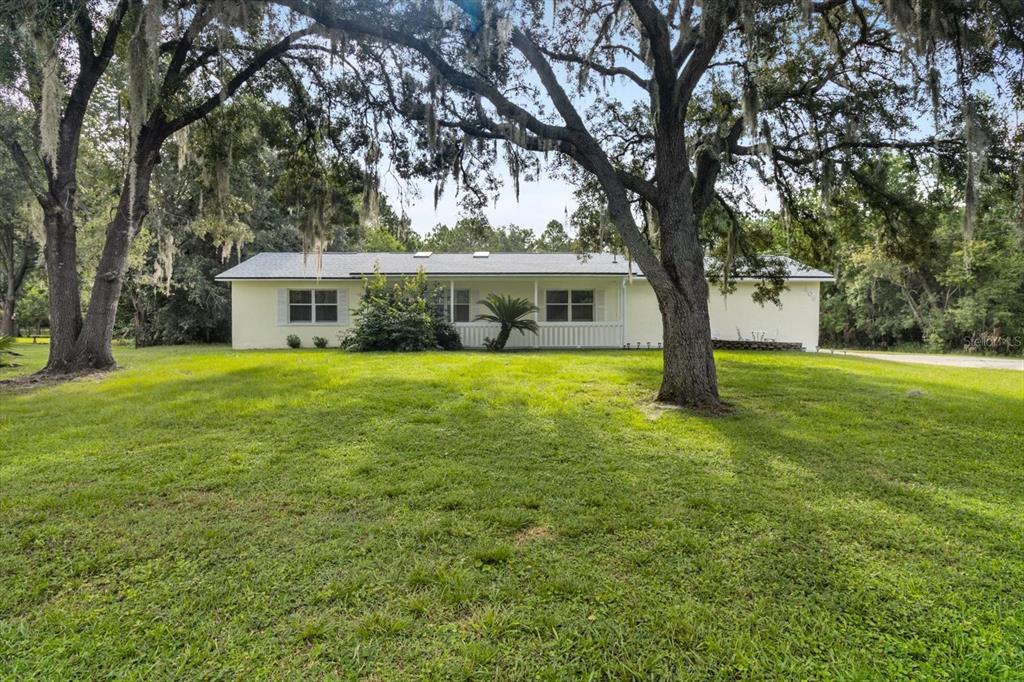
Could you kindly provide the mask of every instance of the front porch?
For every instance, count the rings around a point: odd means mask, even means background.
[[[496,338],[501,328],[498,324],[475,320],[476,316],[487,311],[478,301],[489,293],[493,293],[523,298],[537,306],[538,310],[530,316],[539,326],[539,334],[512,332],[507,348],[622,348],[626,342],[624,315],[623,278],[619,276],[578,278],[558,277],[527,277],[505,276],[492,278],[456,277],[435,280],[434,309],[453,322],[465,348],[483,348],[485,338]]]
[[[621,348],[624,344],[624,324],[620,321],[608,321],[606,322],[537,322],[540,328],[538,334],[513,332],[507,344],[507,348]],[[464,348],[484,348],[484,338],[494,338],[499,334],[500,325],[486,322],[456,322],[455,326],[461,338]]]

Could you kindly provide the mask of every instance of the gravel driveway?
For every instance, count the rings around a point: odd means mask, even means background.
[[[850,351],[838,350],[833,353],[882,360],[907,363],[974,368],[1002,369],[1024,371],[1024,358],[996,357],[979,356],[979,357],[933,354],[887,353],[860,351]],[[832,352],[827,350],[819,352],[827,353]]]

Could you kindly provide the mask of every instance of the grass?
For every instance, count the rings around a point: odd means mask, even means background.
[[[661,359],[651,352],[361,355],[330,351],[233,352],[224,348],[124,349],[116,352],[125,369],[107,376],[0,394],[0,679],[127,679],[453,679],[1021,679],[1024,667],[1024,376],[1016,372],[903,365],[853,358],[789,354],[719,353],[723,396],[737,407],[735,415],[714,419],[650,408]],[[22,373],[45,362],[46,345],[22,345]]]

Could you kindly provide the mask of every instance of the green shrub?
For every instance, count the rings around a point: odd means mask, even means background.
[[[462,345],[461,338],[454,326],[446,319],[434,317],[434,335],[437,347],[443,350],[458,350],[462,349]]]
[[[295,349],[300,348],[301,344],[301,340],[300,337],[294,334],[292,334],[287,336],[286,340],[288,347]]]
[[[360,351],[418,351],[432,349],[456,349],[462,347],[457,332],[451,323],[432,310],[427,302],[432,290],[422,269],[415,275],[396,282],[389,282],[379,271],[365,280],[363,297],[354,312],[356,323],[353,329],[340,340],[343,348]]]
[[[321,349],[326,348],[328,344],[328,340],[324,337],[314,336],[312,340],[315,347]]]

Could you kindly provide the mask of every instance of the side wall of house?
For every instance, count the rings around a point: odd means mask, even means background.
[[[771,302],[761,305],[753,301],[754,282],[739,282],[735,291],[727,297],[712,285],[709,303],[712,337],[719,339],[771,340],[802,343],[806,350],[815,350],[818,345],[819,315],[819,283],[793,280],[787,282],[787,289],[781,293],[779,306]],[[663,341],[661,318],[654,292],[646,280],[636,279],[626,287],[626,323],[625,338],[627,343],[656,346]]]
[[[312,347],[314,335],[326,338],[330,347],[337,347],[339,334],[349,328],[351,323],[350,308],[356,305],[362,292],[362,283],[355,281],[274,281],[238,280],[231,283],[232,297],[232,346],[237,349],[272,348],[283,348],[287,346],[286,338],[293,333],[301,339],[303,347]],[[287,296],[290,289],[309,290],[337,290],[338,323],[287,323]]]

